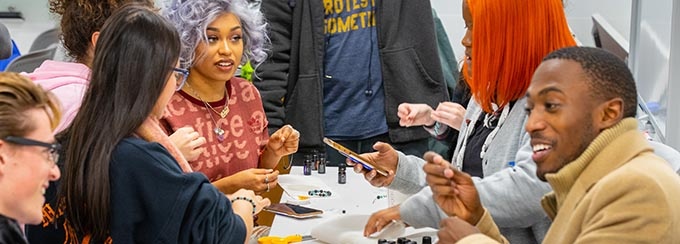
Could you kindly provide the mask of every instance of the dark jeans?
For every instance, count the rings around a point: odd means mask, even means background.
[[[428,151],[428,139],[424,139],[402,143],[391,143],[388,134],[383,134],[377,136],[361,140],[338,140],[336,142],[359,154],[374,152],[373,145],[379,141],[388,143],[398,150],[408,155],[415,155],[421,158],[425,152]],[[337,166],[345,163],[346,157],[339,153],[334,149],[326,145],[326,158],[328,162],[328,166]]]

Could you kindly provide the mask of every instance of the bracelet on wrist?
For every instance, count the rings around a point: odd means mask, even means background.
[[[436,135],[438,136],[442,134],[444,132],[440,131],[441,129],[441,124],[439,122],[435,122],[434,127],[433,129]]]
[[[247,197],[238,196],[231,200],[232,205],[235,201],[239,200],[243,200],[249,202],[252,206],[252,214],[254,215],[256,210],[256,206],[255,202],[251,199]]]
[[[442,131],[442,124],[436,121],[435,122],[435,123],[431,125],[423,125],[423,126],[432,136],[437,137],[441,135],[445,131]]]
[[[429,129],[433,129],[435,126],[437,122],[435,121],[433,124],[429,125],[424,125],[422,126]]]

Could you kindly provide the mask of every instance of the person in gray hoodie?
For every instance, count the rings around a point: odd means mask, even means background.
[[[529,136],[522,130],[526,119],[524,96],[533,70],[539,65],[543,56],[561,47],[574,46],[575,42],[567,25],[561,0],[537,0],[517,2],[478,0],[465,0],[463,4],[463,15],[467,29],[466,35],[461,42],[466,49],[462,72],[470,87],[473,96],[461,121],[460,131],[453,157],[454,165],[474,176],[474,181],[479,190],[481,200],[498,224],[505,236],[513,243],[540,243],[549,226],[549,220],[538,203],[541,196],[550,190],[549,186],[535,177],[535,166],[530,157],[532,151],[529,144]],[[433,200],[431,190],[425,187],[425,175],[421,168],[424,162],[421,158],[400,153],[385,143],[377,143],[374,147],[378,152],[363,155],[390,170],[389,177],[377,176],[373,171],[365,172],[366,178],[375,186],[384,186],[408,194],[415,194],[401,204],[373,214],[366,224],[364,234],[368,235],[380,229],[394,219],[401,219],[412,226],[437,228],[440,220],[446,217]],[[414,112],[422,117],[431,114]],[[529,25],[533,31],[525,31]],[[538,26],[530,23],[545,23]],[[427,124],[411,123],[418,126]],[[516,55],[519,51],[526,55]],[[362,170],[358,165],[354,170]]]

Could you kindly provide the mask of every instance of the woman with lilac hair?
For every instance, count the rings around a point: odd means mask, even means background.
[[[193,170],[204,173],[213,184],[225,194],[230,194],[241,188],[252,190],[258,193],[267,192],[276,186],[278,173],[274,169],[282,157],[296,152],[298,147],[299,133],[290,126],[285,126],[268,137],[267,122],[258,90],[248,81],[234,76],[238,66],[248,61],[256,66],[266,59],[265,45],[268,41],[265,31],[266,24],[261,13],[243,0],[192,0],[190,1],[173,1],[166,9],[164,14],[178,29],[182,45],[180,57],[182,67],[190,70],[185,86],[174,94],[161,121],[164,128],[189,162]]]
[[[265,60],[267,56],[265,46],[268,41],[266,34],[266,23],[261,12],[256,8],[250,6],[250,1],[242,0],[173,0],[171,4],[164,10],[164,15],[174,23],[180,34],[180,38],[182,42],[181,58],[183,59],[181,65],[188,67],[192,65],[197,57],[196,49],[201,42],[209,42],[207,29],[213,21],[222,15],[231,14],[235,16],[240,23],[242,30],[241,34],[243,39],[242,52],[243,62],[248,60],[258,64]]]

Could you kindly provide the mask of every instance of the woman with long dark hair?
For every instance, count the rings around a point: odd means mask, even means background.
[[[252,215],[260,211],[270,201],[254,195],[253,191],[240,190],[226,198],[200,173],[183,173],[175,157],[161,144],[145,140],[141,129],[144,124],[155,124],[162,114],[172,94],[183,85],[188,71],[177,67],[181,44],[175,28],[152,10],[146,7],[131,5],[123,8],[109,18],[102,29],[96,46],[92,69],[91,81],[79,111],[67,133],[65,173],[59,195],[64,198],[63,204],[68,232],[67,238],[76,238],[75,242],[87,240],[98,242],[143,243],[191,243],[244,242],[252,229]]]

